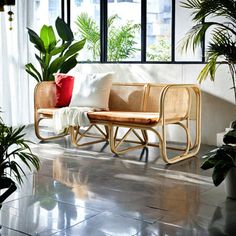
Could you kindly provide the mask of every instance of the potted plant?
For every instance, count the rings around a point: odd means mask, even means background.
[[[181,2],[182,7],[190,9],[192,12],[192,19],[195,24],[189,31],[186,35],[182,41],[181,46],[182,50],[186,50],[191,46],[194,52],[199,45],[200,47],[205,38],[206,31],[210,33],[209,42],[206,48],[206,64],[201,71],[198,77],[198,81],[201,82],[209,76],[212,81],[214,81],[217,68],[222,64],[228,65],[231,76],[232,81],[232,85],[236,103],[236,89],[235,85],[236,73],[236,16],[236,5],[234,0],[187,0]],[[217,21],[221,15],[226,21]],[[208,22],[207,18],[211,18]]]
[[[226,194],[227,192],[228,197],[235,199],[236,199],[236,190],[235,186],[236,176],[236,121],[234,121],[231,125],[231,130],[227,132],[224,136],[223,140],[224,144],[218,148],[211,151],[204,156],[206,159],[201,166],[201,168],[205,170],[207,169],[214,168],[212,176],[213,182],[217,187],[225,179]]]
[[[43,25],[40,31],[40,35],[30,29],[28,31],[30,42],[34,43],[34,47],[38,50],[38,54],[34,54],[36,58],[39,63],[40,68],[39,70],[31,63],[26,64],[25,67],[26,71],[38,82],[45,81],[53,81],[54,79],[53,74],[58,72],[63,73],[67,73],[77,65],[77,61],[76,58],[79,51],[83,48],[85,43],[85,39],[79,41],[73,42],[75,41],[73,33],[68,25],[64,21],[64,20],[58,17],[56,20],[55,24],[58,36],[61,38],[57,39],[56,35],[52,26]]]
[[[21,132],[26,128],[23,126],[16,128],[8,127],[3,121],[0,116],[0,189],[7,189],[0,197],[0,206],[6,198],[12,194],[17,188],[16,181],[21,185],[23,182],[23,177],[26,176],[25,171],[22,165],[20,165],[19,161],[25,165],[30,171],[34,167],[37,171],[39,168],[39,160],[37,156],[33,154],[29,146],[28,145],[29,141],[24,138],[25,134]]]

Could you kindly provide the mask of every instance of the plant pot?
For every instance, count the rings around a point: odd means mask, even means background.
[[[8,189],[5,192],[0,195],[0,204],[2,204],[17,188],[15,182],[13,181],[9,178],[2,176],[0,176],[0,190],[3,189]]]
[[[235,199],[236,201],[236,168],[231,168],[231,169],[228,173],[225,179],[225,190],[228,198]]]

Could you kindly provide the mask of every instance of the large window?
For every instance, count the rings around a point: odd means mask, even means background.
[[[204,50],[200,47],[193,53],[180,51],[179,43],[186,33],[192,27],[190,12],[179,5],[181,1],[177,0],[59,0],[35,0],[38,4],[38,15],[40,15],[46,7],[50,11],[48,15],[41,16],[40,19],[54,21],[61,9],[61,15],[70,25],[77,39],[87,38],[85,47],[80,53],[79,60],[83,62],[99,62],[106,63],[113,62],[169,63],[202,63],[204,60]]]
[[[35,24],[38,30],[39,29],[40,29],[43,24],[50,25],[54,25],[55,23],[56,18],[61,15],[63,9],[61,7],[61,2],[57,0],[34,0],[36,18],[35,16]]]
[[[179,1],[176,1],[176,11],[175,9],[176,14],[175,15],[179,17],[175,17],[175,61],[196,61],[201,62],[202,60],[202,51],[200,47],[197,48],[194,53],[192,50],[185,51],[181,51],[180,43],[183,38],[184,38],[185,34],[189,31],[192,26],[191,16],[191,12],[187,9],[179,6]]]
[[[79,56],[80,61],[100,61],[100,51],[101,46],[100,39],[100,0],[93,1],[89,0],[71,0],[70,9],[70,21],[71,27],[75,34],[75,37],[79,39],[83,38],[87,39],[85,47],[80,53]]]
[[[147,28],[146,32],[147,40],[147,46],[146,55],[147,61],[171,61],[171,34],[172,12],[172,4],[171,0],[147,0]]]
[[[141,0],[131,1],[124,1],[118,0],[113,2],[109,1],[108,4],[108,9],[107,30],[108,34],[107,39],[107,60],[115,62],[118,61],[141,61],[141,33],[140,35],[141,27]]]

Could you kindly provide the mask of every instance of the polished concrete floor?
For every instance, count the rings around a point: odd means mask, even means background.
[[[153,148],[146,150],[133,152],[124,156],[116,156],[110,152],[107,146],[103,144],[99,144],[80,149],[71,146],[69,139],[65,138],[60,140],[41,143],[35,138],[33,130],[29,127],[27,136],[36,143],[32,146],[33,152],[39,156],[41,161],[41,170],[37,173],[27,172],[27,178],[22,186],[4,202],[1,211],[0,221],[2,225],[1,236],[9,235],[16,236],[30,235],[81,236],[171,236],[208,235],[212,236],[227,235],[236,235],[236,202],[226,198],[223,184],[219,187],[214,187],[211,180],[211,171],[204,171],[200,169],[203,153],[213,148],[203,145],[198,156],[174,165],[166,165],[159,156],[158,150]]]

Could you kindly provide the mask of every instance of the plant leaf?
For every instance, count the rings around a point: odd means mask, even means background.
[[[231,127],[232,128],[235,130],[236,130],[236,120],[232,122]]]
[[[32,30],[28,28],[27,27],[28,31],[28,32],[30,40],[40,52],[44,53],[46,52],[43,41],[42,40],[37,34],[37,33]]]
[[[212,177],[214,185],[217,186],[221,183],[222,183],[226,176],[228,172],[233,166],[223,160],[219,161],[221,162],[218,162],[213,171]]]
[[[55,46],[57,42],[56,43],[56,39],[54,31],[52,27],[52,26],[43,25],[43,27],[41,29],[40,33],[40,37],[42,40],[44,44],[45,49],[47,52],[52,51]],[[49,49],[50,47],[50,50]]]
[[[70,46],[71,42],[68,42],[58,47],[56,47],[50,52],[52,56],[53,56],[62,52],[68,48]]]
[[[74,36],[73,33],[70,28],[65,22],[64,20],[58,17],[56,20],[56,26],[57,32],[60,38],[64,41],[72,41],[74,40]]]
[[[76,58],[78,54],[75,54],[75,55],[71,57],[62,64],[60,71],[60,73],[67,73],[77,65],[77,61]]]
[[[28,71],[30,71],[36,75],[37,79],[35,79],[39,82],[42,81],[42,78],[40,74],[37,69],[36,69],[32,63],[29,63],[25,65],[25,66],[27,70],[25,70],[29,73]]]
[[[236,144],[236,130],[234,130],[236,129],[232,130],[226,133],[223,138],[223,142],[226,144]]]
[[[83,39],[83,40],[77,42],[71,45],[65,53],[64,57],[67,58],[73,55],[79,51],[84,47],[86,40],[87,39]]]
[[[60,68],[65,60],[65,58],[63,57],[59,57],[55,59],[50,65],[48,69],[50,74],[56,73]]]

